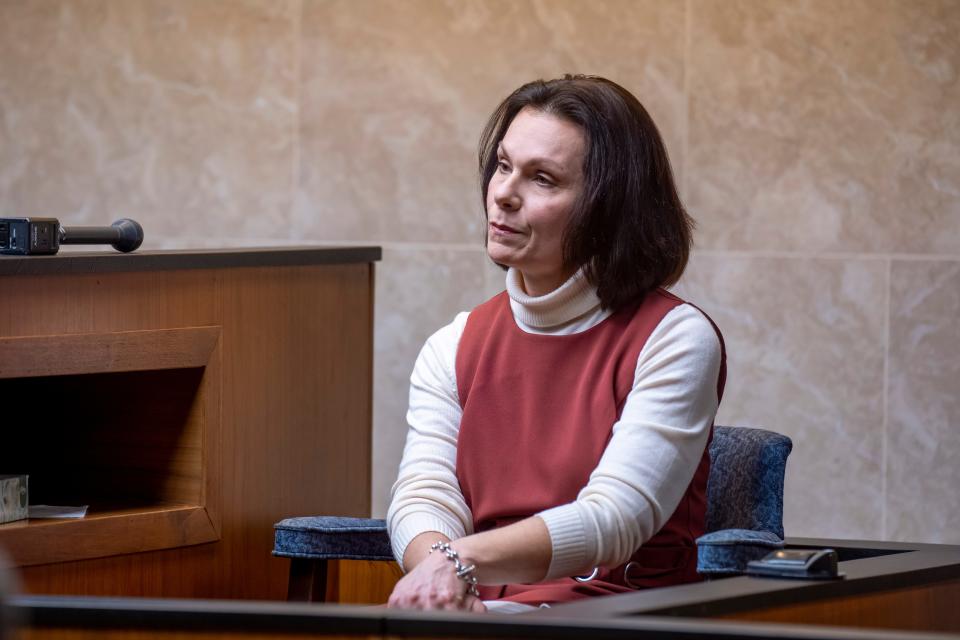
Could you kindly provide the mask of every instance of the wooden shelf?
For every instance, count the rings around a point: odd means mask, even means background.
[[[177,329],[116,332],[100,334],[81,334],[0,338],[0,378],[13,378],[158,370],[197,367],[202,367],[207,364],[220,336],[220,327],[192,327]]]
[[[219,535],[205,507],[197,505],[154,505],[146,507],[94,510],[82,519],[32,519],[0,525],[0,545],[7,551],[14,565],[25,566],[55,563],[187,546],[216,541]]]
[[[196,545],[219,540],[220,331],[218,325],[167,329],[0,338],[0,397],[5,398],[5,446],[0,451],[0,470],[30,475],[30,504],[93,505],[83,519],[36,519],[0,525],[0,547],[6,548],[15,566],[41,565]]]

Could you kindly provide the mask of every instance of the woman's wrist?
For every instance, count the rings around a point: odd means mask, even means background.
[[[433,531],[426,531],[416,536],[407,546],[404,552],[402,567],[407,574],[411,571],[425,559],[431,552],[431,545],[436,541],[450,542],[449,538],[443,534]]]
[[[466,593],[478,597],[480,596],[477,586],[478,585],[477,568],[476,564],[465,564],[461,559],[458,552],[452,548],[448,541],[444,540],[439,540],[431,545],[430,549],[430,553],[436,552],[441,553],[451,564],[457,578],[466,584]]]
[[[489,586],[513,583],[530,583],[542,580],[546,574],[552,557],[551,539],[545,523],[540,518],[532,517],[516,523],[467,536],[451,541],[463,564],[476,564],[480,584]]]

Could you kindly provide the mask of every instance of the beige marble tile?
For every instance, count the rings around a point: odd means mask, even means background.
[[[891,270],[889,377],[888,388],[888,455],[886,517],[889,538],[899,540],[960,544],[960,466],[956,463],[960,449],[960,280],[960,261],[920,262],[894,261]]]
[[[27,0],[0,3],[0,198],[6,215],[56,216],[71,224],[107,224],[120,217],[132,217],[144,224],[147,249],[176,237],[217,236],[261,238],[285,238],[292,199],[296,102],[295,26],[300,17],[298,1],[197,2],[190,0],[79,2],[67,0]]]
[[[881,471],[883,400],[883,356],[886,267],[881,260],[780,259],[698,254],[676,291],[708,312],[724,333],[728,355],[728,380],[717,423],[767,428],[791,437],[795,446],[788,463],[785,491],[785,528],[788,536],[878,538],[882,512]]]
[[[606,2],[505,0],[408,0],[404,2],[335,0],[305,3],[302,24],[301,176],[296,196],[295,221],[297,232],[318,239],[472,243],[483,238],[482,208],[478,196],[476,146],[483,124],[492,110],[510,91],[530,80],[573,72],[607,75],[636,93],[651,111],[664,133],[677,167],[682,144],[684,3],[677,0],[630,0]]]
[[[389,490],[395,480],[406,436],[406,415],[410,375],[419,351],[430,335],[453,320],[458,311],[468,311],[486,299],[484,261],[486,257],[482,250],[410,249],[385,248],[382,262],[378,263],[376,276],[374,407],[372,502],[372,510],[375,517],[383,517],[389,502]]]
[[[804,251],[871,251],[960,254],[960,37],[960,4],[951,0],[904,2],[896,0],[811,0],[785,3],[772,0],[703,0],[691,4],[689,79],[688,205],[700,224],[698,236],[700,247]]]

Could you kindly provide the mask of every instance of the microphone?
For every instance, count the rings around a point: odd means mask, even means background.
[[[143,231],[141,225],[132,219],[126,218],[114,222],[110,227],[59,227],[59,244],[111,244],[115,250],[125,253],[132,252],[142,244],[143,238]]]
[[[109,244],[118,251],[126,253],[136,250],[142,243],[144,236],[142,226],[132,219],[125,218],[117,221],[108,227],[62,227],[57,218],[0,218],[0,253],[20,255],[49,255],[57,253],[61,244]]]

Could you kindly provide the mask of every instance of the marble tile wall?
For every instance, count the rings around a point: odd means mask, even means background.
[[[403,442],[407,377],[423,340],[441,325],[502,288],[502,274],[485,260],[475,170],[476,139],[488,113],[505,94],[526,80],[577,71],[608,76],[638,94],[662,129],[690,211],[699,222],[694,259],[678,290],[708,310],[726,332],[730,355],[730,379],[719,422],[770,427],[795,439],[788,472],[786,523],[788,534],[960,542],[960,472],[952,461],[960,452],[960,54],[960,5],[950,0],[796,0],[449,0],[22,0],[0,3],[0,215],[53,215],[77,224],[102,224],[123,216],[137,217],[147,229],[146,247],[196,247],[335,242],[384,245],[377,276],[375,345],[374,514],[383,514]]]
[[[888,450],[886,531],[892,538],[910,540],[931,538],[958,541],[957,532],[960,527],[960,511],[957,507],[960,475],[956,461],[960,445],[960,271],[960,261],[917,261],[894,261],[890,276],[889,358],[887,444]]]
[[[719,424],[767,428],[790,436],[794,442],[785,487],[785,530],[792,535],[820,535],[817,530],[828,530],[836,537],[866,537],[882,528],[883,496],[884,333],[888,267],[881,260],[854,260],[812,257],[801,260],[749,255],[697,254],[680,284],[676,289],[683,298],[693,300],[712,317],[724,334],[728,357],[727,388],[717,420]]]
[[[367,2],[343,1],[305,2],[300,42],[301,93],[300,126],[300,173],[295,206],[296,231],[320,238],[412,243],[464,243],[476,246],[483,238],[483,221],[478,192],[476,148],[480,132],[490,111],[512,90],[527,80],[587,69],[619,79],[646,100],[675,148],[682,148],[684,5],[654,0],[596,3],[567,0],[559,2],[516,2],[512,0]],[[619,41],[618,55],[608,55],[611,37]]]
[[[687,70],[689,78],[688,204],[701,220],[700,244],[703,248],[824,252],[960,254],[960,205],[956,197],[960,140],[960,40],[951,36],[960,25],[960,9],[955,2],[847,1],[836,3],[813,1],[784,4],[762,0],[713,0],[692,2]]]
[[[784,4],[759,0],[711,0],[688,3],[686,202],[700,224],[696,242],[701,249],[683,283],[720,322],[731,344],[731,391],[720,410],[720,422],[766,425],[793,437],[796,449],[788,466],[785,525],[790,534],[959,542],[955,513],[960,509],[960,472],[945,459],[956,455],[960,422],[956,301],[960,243],[960,41],[950,35],[960,26],[960,5],[951,2],[811,1]]]
[[[149,224],[146,247],[176,237],[200,243],[210,236],[280,238],[289,225],[293,192],[298,82],[294,30],[299,21],[298,4],[270,2],[114,1],[32,0],[0,3],[0,201],[4,211],[24,215],[61,217],[76,224],[103,224],[125,216]]]

